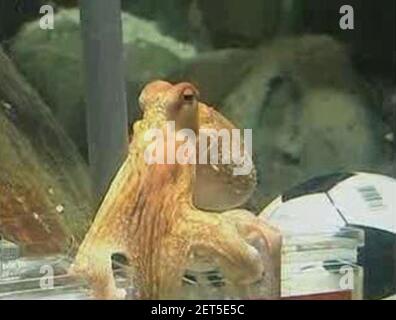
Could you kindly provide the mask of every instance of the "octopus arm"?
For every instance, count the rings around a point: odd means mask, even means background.
[[[242,237],[250,243],[255,243],[260,242],[260,246],[266,251],[275,259],[278,259],[278,257],[282,243],[282,239],[280,231],[267,223],[264,220],[257,217],[249,211],[241,209],[237,209],[235,210],[226,211],[222,214],[223,218],[234,224],[237,228]]]
[[[218,264],[226,278],[230,280],[235,286],[245,286],[261,279],[264,268],[261,256],[259,252],[254,246],[250,245],[239,231],[236,225],[225,220],[222,215],[218,215],[208,212],[199,211],[194,209],[190,213],[188,222],[191,242],[190,249],[192,253],[197,252],[201,255],[208,256]]]
[[[115,298],[121,298],[126,294],[117,289],[113,275],[111,258],[114,253],[120,253],[124,254],[126,245],[128,224],[125,218],[128,217],[127,211],[132,210],[136,200],[136,194],[140,182],[135,167],[132,155],[129,155],[127,159],[119,170],[112,183],[100,207],[93,223],[78,251],[73,264],[70,269],[70,274],[81,276],[87,280],[91,284],[93,291],[95,297],[100,299]]]

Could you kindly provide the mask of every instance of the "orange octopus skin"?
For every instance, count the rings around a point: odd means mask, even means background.
[[[194,183],[194,192],[193,194],[194,204],[201,209],[220,212],[241,206],[249,199],[253,192],[257,182],[256,170],[254,166],[248,175],[243,175],[237,176],[233,175],[233,171],[237,164],[232,160],[230,164],[222,164],[220,160],[218,164],[197,164],[196,169],[196,179]],[[226,129],[229,133],[233,129],[237,129],[231,122],[213,108],[208,106],[203,103],[199,103],[199,129],[212,129],[219,130]],[[220,138],[217,150],[219,155],[219,159],[223,158],[221,140]],[[239,144],[242,152],[245,146],[242,140]]]
[[[166,120],[174,120],[177,127],[197,130],[199,123],[197,91],[190,83],[180,83],[175,85],[162,81],[156,81],[147,85],[141,93],[139,101],[144,114],[142,119],[134,124],[134,135],[129,148],[129,154],[113,181],[92,225],[78,251],[70,273],[85,277],[92,288],[95,299],[117,299],[125,297],[125,292],[116,288],[112,270],[111,256],[116,253],[124,254],[129,261],[131,278],[142,299],[168,299],[177,298],[185,270],[195,253],[208,256],[219,265],[226,278],[237,288],[244,290],[248,285],[261,279],[266,270],[264,261],[258,250],[248,242],[253,238],[258,239],[264,243],[268,254],[275,259],[279,259],[281,240],[278,231],[268,226],[249,212],[242,210],[235,210],[218,214],[197,209],[193,203],[193,190],[195,175],[195,165],[167,164],[146,164],[143,154],[148,143],[143,138],[145,131],[151,128],[164,128]]]

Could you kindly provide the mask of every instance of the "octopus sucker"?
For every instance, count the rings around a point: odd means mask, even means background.
[[[146,130],[153,128],[164,130],[167,121],[174,121],[177,128],[187,128],[196,132],[202,124],[200,108],[210,108],[198,101],[198,90],[192,85],[188,83],[171,84],[163,81],[157,81],[146,85],[139,99],[144,118],[134,124],[134,133],[130,144],[127,158],[116,175],[100,207],[93,223],[78,251],[70,272],[85,277],[93,290],[94,297],[101,299],[116,299],[125,297],[125,292],[117,288],[112,272],[111,257],[115,253],[124,255],[128,259],[130,276],[140,299],[171,299],[179,297],[184,272],[196,253],[215,262],[229,281],[242,292],[251,284],[261,279],[266,270],[268,262],[252,243],[257,240],[262,243],[268,255],[277,259],[281,241],[278,232],[264,223],[248,211],[236,209],[219,214],[199,208],[194,201],[194,193],[196,188],[197,166],[193,164],[149,164],[145,161],[144,152],[148,144],[143,137]],[[220,121],[218,115],[212,121]],[[213,126],[223,126],[214,122]],[[206,125],[210,119],[206,116]],[[177,145],[181,142],[173,141]]]

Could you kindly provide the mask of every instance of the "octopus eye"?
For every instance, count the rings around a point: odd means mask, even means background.
[[[184,93],[183,98],[186,102],[192,102],[194,99],[194,95],[185,94]]]
[[[184,101],[185,102],[192,103],[195,99],[195,92],[191,89],[187,88],[189,89],[184,90],[183,95],[182,93],[182,97]]]

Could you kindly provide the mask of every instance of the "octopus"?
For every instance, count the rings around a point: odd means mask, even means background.
[[[231,209],[218,213],[198,208],[194,202],[197,173],[197,166],[189,163],[148,164],[144,157],[144,153],[149,143],[144,137],[146,131],[155,128],[166,132],[165,128],[167,121],[174,121],[178,130],[184,128],[197,132],[201,126],[223,127],[230,128],[232,125],[210,107],[199,101],[199,93],[193,85],[187,82],[175,84],[159,80],[146,85],[139,96],[139,104],[143,114],[142,119],[134,123],[132,139],[130,143],[128,155],[112,182],[106,195],[89,230],[79,248],[70,270],[71,274],[83,276],[92,288],[93,296],[98,299],[121,299],[126,297],[125,290],[117,288],[112,269],[112,255],[121,253],[129,261],[128,274],[141,299],[171,299],[179,297],[184,273],[188,265],[196,259],[205,258],[215,262],[226,279],[238,290],[247,291],[250,284],[260,281],[267,270],[266,261],[254,243],[259,243],[268,255],[274,259],[279,259],[281,238],[278,231],[258,218],[248,211],[241,209]],[[224,178],[230,170],[225,170],[213,183],[220,189],[230,177]],[[222,199],[221,208],[232,207],[246,197],[245,193],[238,201]],[[243,179],[237,178],[240,185],[251,186],[253,175]],[[176,146],[180,145],[181,141],[175,141]]]

